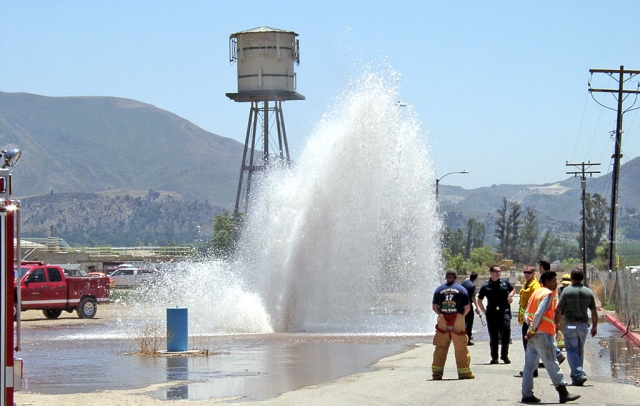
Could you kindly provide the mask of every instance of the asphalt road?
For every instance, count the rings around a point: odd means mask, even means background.
[[[521,343],[517,338],[520,330],[513,329],[514,342],[510,352],[511,364],[490,365],[489,345],[487,341],[480,341],[470,347],[472,370],[477,379],[472,380],[458,380],[452,347],[449,352],[443,381],[432,381],[430,369],[434,347],[427,343],[417,348],[382,360],[376,364],[376,371],[352,375],[333,381],[287,393],[266,401],[251,403],[258,405],[428,405],[473,405],[518,404],[521,398],[521,378],[515,377],[524,364],[524,354]],[[606,345],[609,335],[618,333],[608,325],[601,325],[598,336],[589,339],[585,351],[585,370],[590,378],[583,387],[568,387],[571,393],[581,394],[581,398],[570,404],[589,405],[640,405],[640,386],[620,383],[611,377],[611,362]],[[534,379],[534,394],[543,400],[541,404],[558,404],[558,395],[546,371],[541,369],[539,378]],[[570,368],[566,362],[561,365],[565,380],[569,380]]]

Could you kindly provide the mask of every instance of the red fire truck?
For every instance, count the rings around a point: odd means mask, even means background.
[[[21,262],[15,255],[19,250],[14,250],[14,237],[18,243],[20,239],[19,230],[19,215],[18,204],[11,200],[11,176],[8,169],[16,164],[21,154],[19,149],[10,149],[0,151],[0,330],[0,406],[14,406],[14,389],[20,386],[21,380],[21,361],[15,361],[14,351],[19,350],[19,344],[14,348],[15,341],[14,336],[14,265]]]

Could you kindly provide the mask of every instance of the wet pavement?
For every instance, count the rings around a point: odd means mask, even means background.
[[[103,391],[109,389],[132,389],[175,380],[176,385],[152,394],[161,399],[183,399],[200,400],[219,397],[246,396],[244,400],[263,400],[306,386],[317,384],[367,370],[378,359],[403,351],[418,341],[424,341],[425,337],[389,336],[350,336],[310,334],[257,334],[226,336],[190,337],[190,348],[211,350],[209,355],[182,356],[176,357],[131,355],[139,349],[136,339],[123,339],[101,334],[100,327],[90,326],[91,332],[86,331],[88,327],[78,323],[77,327],[62,326],[31,329],[23,338],[23,351],[19,354],[24,360],[24,390],[37,393],[56,394]]]
[[[273,334],[255,334],[190,337],[190,348],[210,350],[213,354],[187,357],[154,357],[130,355],[138,350],[136,338],[120,338],[111,323],[99,323],[88,325],[79,320],[71,320],[63,325],[51,326],[45,322],[33,325],[23,333],[23,351],[17,355],[24,358],[24,390],[37,393],[62,394],[103,391],[109,389],[133,389],[158,383],[175,381],[176,385],[151,393],[158,399],[181,399],[200,400],[223,397],[243,396],[242,400],[249,401],[269,399],[283,393],[365,371],[379,359],[411,348],[418,343],[431,343],[428,336],[372,335]],[[598,337],[589,339],[584,353],[591,371],[590,382],[606,380],[626,384],[638,385],[640,378],[640,350],[627,341],[613,326],[601,322]],[[511,351],[522,351],[518,327],[515,322],[512,329],[513,345]],[[486,328],[477,323],[474,334],[476,342],[487,342]],[[472,359],[472,365],[484,360]]]

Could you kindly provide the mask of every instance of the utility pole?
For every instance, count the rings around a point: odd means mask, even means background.
[[[623,102],[626,95],[633,94],[640,94],[640,83],[636,90],[624,90],[624,83],[640,73],[640,70],[625,70],[622,64],[619,70],[613,69],[590,69],[589,73],[605,73],[618,82],[618,89],[599,89],[591,88],[591,84],[589,81],[589,92],[593,95],[594,92],[612,93],[617,100],[617,111],[616,136],[613,171],[611,202],[610,229],[609,237],[610,241],[609,250],[609,270],[616,270],[616,236],[617,214],[618,192],[618,186],[620,174],[620,162],[622,155],[621,151],[622,139],[622,128],[623,114],[637,108],[629,108],[623,111]],[[613,108],[605,106],[596,100],[597,103],[606,108],[613,110]],[[618,75],[617,79],[614,75]]]
[[[600,163],[583,162],[581,163],[572,163],[570,164],[567,160],[566,165],[567,166],[581,167],[581,171],[577,172],[565,172],[568,174],[572,174],[576,177],[581,174],[582,202],[582,253],[583,271],[586,277],[587,270],[586,251],[586,184],[587,174],[590,178],[594,173],[600,173],[600,171],[587,171],[591,166],[600,165]]]

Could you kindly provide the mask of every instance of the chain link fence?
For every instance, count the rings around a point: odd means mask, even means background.
[[[640,272],[634,272],[627,270],[619,270],[612,272],[592,269],[588,272],[587,279],[589,286],[593,291],[603,306],[614,305],[615,307],[616,318],[624,324],[629,326],[630,331],[637,331],[640,327]]]

